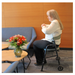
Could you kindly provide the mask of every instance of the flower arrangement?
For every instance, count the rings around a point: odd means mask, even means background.
[[[26,44],[27,42],[26,38],[22,35],[18,35],[20,34],[16,35],[15,35],[6,40],[7,41],[9,42],[11,46],[15,46],[15,48],[19,48]]]

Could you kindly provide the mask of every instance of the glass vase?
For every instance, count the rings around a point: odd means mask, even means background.
[[[21,57],[22,52],[21,48],[15,48],[14,51],[15,56],[17,57]]]

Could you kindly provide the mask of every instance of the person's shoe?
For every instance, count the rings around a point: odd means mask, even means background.
[[[34,63],[35,66],[39,66],[43,64],[41,63]],[[43,63],[46,64],[48,62],[46,61]]]
[[[35,66],[39,66],[43,64],[42,63],[34,63]]]

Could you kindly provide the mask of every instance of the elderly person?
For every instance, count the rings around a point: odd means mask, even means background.
[[[36,63],[34,63],[36,66],[41,65],[43,60],[44,54],[44,49],[47,45],[52,43],[53,38],[58,37],[60,37],[61,33],[62,35],[63,26],[57,12],[54,10],[49,10],[48,12],[47,10],[47,15],[50,22],[51,22],[50,25],[43,24],[41,25],[42,29],[42,31],[45,35],[45,38],[41,40],[38,40],[34,41],[33,46],[36,60]],[[61,38],[57,38],[59,39],[55,40],[56,47],[58,47],[59,46],[61,42]],[[44,63],[45,65],[46,61],[45,59]]]

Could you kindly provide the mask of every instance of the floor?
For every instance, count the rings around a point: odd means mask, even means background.
[[[36,61],[34,54],[31,58],[31,62],[27,70],[24,71],[27,73],[73,73],[73,50],[60,50],[58,53],[60,58],[60,62],[64,69],[62,70],[64,71],[58,71],[58,63],[56,59],[54,58],[56,57],[47,58],[47,60],[46,58],[47,62],[44,66],[44,68],[42,72],[41,71],[41,66],[35,66],[34,64]],[[23,68],[23,67],[22,63],[19,63],[18,68],[19,73],[24,73]],[[26,62],[25,65],[27,65],[28,61],[29,61],[27,57],[25,57],[24,60]],[[52,53],[51,52],[51,54],[52,54]]]

